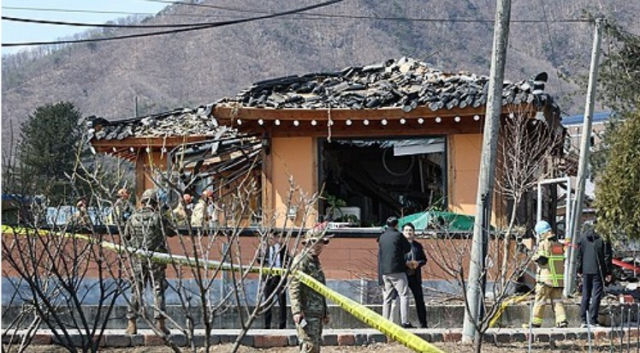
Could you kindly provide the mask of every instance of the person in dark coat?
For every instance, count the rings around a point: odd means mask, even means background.
[[[291,262],[291,256],[288,251],[286,244],[283,243],[281,238],[273,236],[269,236],[268,243],[261,260],[262,265],[269,268],[287,268]],[[276,294],[279,306],[278,329],[286,329],[287,308],[286,293],[285,289],[286,281],[282,282],[282,277],[278,275],[267,275],[265,279],[264,296],[265,299],[270,298],[276,290]],[[265,328],[270,330],[271,326],[272,316],[271,310],[267,310],[264,316]]]
[[[424,300],[424,296],[422,284],[421,268],[426,264],[427,260],[423,247],[420,243],[415,240],[415,228],[412,223],[408,223],[403,226],[403,234],[410,243],[411,245],[411,251],[406,256],[406,260],[408,264],[407,275],[409,288],[413,294],[419,321],[421,328],[427,328],[426,309]]]
[[[397,295],[400,300],[400,311],[401,323],[403,327],[408,328],[414,327],[409,322],[408,314],[409,308],[409,291],[407,273],[407,263],[404,256],[411,251],[411,246],[407,239],[397,230],[398,220],[395,216],[387,218],[387,230],[379,237],[379,259],[378,268],[384,284],[383,305],[383,317],[387,319],[391,319],[391,307],[394,299]]]
[[[577,275],[582,278],[582,294],[581,309],[582,327],[586,327],[590,325],[594,327],[598,326],[598,316],[600,303],[604,293],[604,284],[611,281],[612,271],[612,250],[611,243],[603,238],[592,229],[584,233],[578,244],[577,265]]]

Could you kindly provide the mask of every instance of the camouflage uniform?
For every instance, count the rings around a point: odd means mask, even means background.
[[[79,205],[75,208],[77,208],[76,212],[71,216],[70,223],[74,226],[79,228],[82,227],[89,227],[92,223],[91,219],[88,212],[86,205],[82,205],[82,206]]]
[[[181,203],[180,203],[173,209],[172,213],[174,221],[175,221],[178,226],[184,226],[187,224],[187,220],[190,215],[190,213],[188,209],[184,207],[185,206]]]
[[[301,352],[308,353],[319,353],[322,343],[322,338],[323,322],[327,314],[327,308],[326,299],[321,295],[305,285],[298,279],[294,277],[291,281],[289,288],[291,307],[293,315],[303,313],[304,318],[307,322],[306,327],[302,328],[297,324],[297,331]],[[304,252],[295,257],[293,267],[294,268],[309,275],[323,284],[325,284],[326,280],[319,261],[318,257]]]
[[[167,229],[165,225],[165,220],[160,216],[160,212],[149,206],[144,206],[133,213],[126,225],[124,237],[128,246],[138,249],[142,249],[157,252],[167,252],[165,233]],[[132,293],[127,316],[130,320],[136,318],[142,301],[138,294],[143,295],[147,282],[153,285],[154,299],[156,309],[153,316],[157,319],[161,318],[161,312],[165,310],[165,299],[164,292],[166,288],[166,284],[165,273],[166,265],[152,262],[147,259],[143,259],[133,256],[131,260],[134,276],[132,279]]]
[[[112,218],[110,223],[124,226],[133,213],[134,209],[133,205],[126,199],[118,198],[114,204],[113,209]]]
[[[209,221],[208,209],[208,205],[206,201],[202,197],[197,203],[194,208],[191,218],[191,222],[192,226],[197,227],[204,227],[208,225]]]

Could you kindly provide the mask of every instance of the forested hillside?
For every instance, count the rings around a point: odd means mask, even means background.
[[[402,1],[346,0],[341,3],[310,12],[321,16],[297,15],[184,33],[136,39],[46,47],[3,57],[2,94],[3,148],[8,147],[11,125],[16,132],[29,113],[39,106],[64,100],[73,102],[84,115],[97,115],[113,120],[134,115],[134,101],[137,96],[140,115],[178,107],[205,104],[236,93],[253,82],[270,77],[337,69],[352,65],[364,65],[409,55],[442,69],[488,74],[493,24],[489,22],[466,22],[461,19],[493,20],[495,2],[490,0],[406,0]],[[513,2],[512,20],[532,19],[549,21],[536,23],[513,22],[511,29],[506,78],[513,80],[523,79],[541,71],[551,74],[547,90],[557,95],[563,110],[570,113],[579,112],[584,99],[578,90],[581,76],[587,74],[593,29],[589,23],[553,22],[581,17],[585,11],[606,14],[631,31],[640,32],[640,24],[632,17],[640,12],[640,2],[619,0],[600,1],[580,0],[536,0]],[[123,23],[161,24],[218,21],[286,10],[313,4],[318,1],[264,0],[207,0],[192,4],[172,5],[151,18],[134,17],[117,21]],[[105,29],[83,33],[77,38],[120,35],[145,31],[138,29]],[[454,19],[446,22],[425,20],[403,21],[399,17],[418,19]]]

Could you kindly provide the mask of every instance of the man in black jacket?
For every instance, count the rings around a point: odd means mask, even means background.
[[[384,284],[383,317],[390,320],[391,314],[391,307],[393,300],[397,295],[400,300],[400,313],[402,326],[406,328],[412,328],[408,318],[409,304],[409,294],[408,281],[406,272],[407,268],[407,263],[404,256],[411,251],[411,245],[403,235],[397,230],[398,220],[395,216],[387,218],[387,230],[379,237],[379,273]]]
[[[274,236],[269,236],[268,243],[261,260],[262,265],[269,268],[287,268],[291,261],[291,256],[288,251],[286,244],[283,243],[281,238]],[[276,292],[279,307],[278,326],[279,329],[286,329],[287,308],[286,293],[284,289],[286,285],[286,281],[282,281],[282,277],[277,275],[269,275],[265,277],[264,298],[268,300]],[[270,329],[272,318],[271,308],[264,313],[265,329]]]
[[[577,265],[577,275],[582,278],[582,290],[581,317],[583,322],[582,327],[586,327],[590,325],[594,327],[598,326],[598,315],[600,303],[604,292],[604,283],[611,281],[612,267],[612,251],[610,242],[603,239],[593,230],[588,230],[582,237],[578,244]]]
[[[407,274],[409,287],[414,297],[417,313],[421,328],[427,328],[426,310],[422,285],[421,268],[426,264],[427,260],[423,247],[419,242],[415,240],[415,227],[412,223],[408,223],[403,226],[403,234],[410,243],[411,245],[411,251],[405,256],[408,264]]]

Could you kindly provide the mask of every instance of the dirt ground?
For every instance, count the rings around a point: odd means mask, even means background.
[[[409,349],[399,344],[377,344],[359,347],[349,346],[334,346],[321,348],[323,353],[412,353]],[[579,342],[567,341],[554,344],[534,344],[531,352],[588,352],[588,346],[586,342]],[[481,352],[487,353],[520,352],[527,352],[527,344],[522,343],[497,345],[485,343]],[[612,350],[608,341],[600,341],[597,346],[593,347],[593,352],[606,352],[635,353],[639,347],[634,339],[630,346],[630,351],[627,350],[627,341],[621,348],[617,341]],[[138,348],[105,349],[101,352],[114,353],[169,353],[173,351],[166,347],[136,347]],[[297,353],[300,351],[295,347],[288,347],[264,349],[241,347],[237,353]],[[473,347],[455,343],[438,343],[433,344],[445,352],[470,353],[474,352]],[[67,351],[60,347],[48,346],[32,346],[25,352],[42,353],[63,353]],[[216,353],[231,352],[232,344],[214,346],[209,352]],[[183,352],[191,352],[186,348]],[[202,349],[197,352],[204,352]]]

